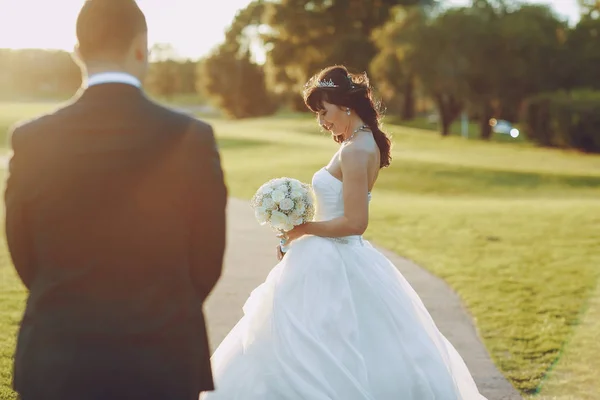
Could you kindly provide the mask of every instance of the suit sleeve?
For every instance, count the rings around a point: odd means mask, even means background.
[[[222,273],[224,255],[226,244],[226,219],[227,189],[224,178],[220,157],[212,128],[208,127],[201,135],[201,142],[199,146],[199,154],[192,155],[197,159],[193,164],[198,170],[193,172],[193,176],[199,177],[193,185],[194,199],[198,199],[192,207],[192,278],[199,295],[202,300],[206,299],[216,284]]]
[[[22,132],[16,127],[9,135],[13,154],[9,162],[5,191],[5,227],[7,244],[12,261],[21,280],[25,286],[29,289],[35,276],[35,269],[31,255],[31,243],[30,230],[27,219],[27,210],[24,197],[22,191],[25,170],[22,138]]]

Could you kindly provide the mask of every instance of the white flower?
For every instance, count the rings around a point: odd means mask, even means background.
[[[263,225],[268,221],[270,214],[266,208],[262,206],[260,206],[255,208],[255,216],[258,222],[262,225]]]
[[[301,182],[294,180],[292,180],[288,183],[290,183],[290,188],[293,190],[303,190],[304,188]]]
[[[269,195],[273,190],[273,189],[270,185],[266,184],[260,189],[260,193],[264,195]]]
[[[271,180],[269,183],[272,188],[275,188],[284,184],[285,184],[286,180],[285,178],[278,178]]]
[[[271,194],[271,197],[274,202],[277,203],[281,202],[286,196],[284,192],[278,190],[274,190]]]
[[[290,210],[294,208],[294,201],[289,198],[285,198],[279,202],[279,208],[284,211],[286,211]]]
[[[289,191],[288,186],[285,184],[281,184],[283,185],[279,185],[275,190],[279,191],[287,195]]]
[[[300,198],[304,196],[304,192],[300,189],[297,189],[293,188],[290,196],[291,196],[292,199],[296,199]]]
[[[283,213],[278,211],[273,211],[271,215],[271,218],[270,223],[273,228],[278,230],[282,230],[286,231],[292,229],[288,227],[291,225],[289,218]]]
[[[293,210],[289,215],[290,222],[295,226],[299,225],[305,222],[304,216],[303,212],[300,212],[296,210]]]
[[[265,209],[270,210],[276,209],[276,204],[273,199],[269,196],[268,196],[264,198],[261,205],[265,208]]]
[[[299,201],[296,203],[295,212],[298,213],[300,215],[304,213],[306,209],[306,205],[305,205],[304,201]]]
[[[303,217],[295,214],[291,214],[289,218],[290,219],[290,223],[295,226],[302,224],[304,221]]]

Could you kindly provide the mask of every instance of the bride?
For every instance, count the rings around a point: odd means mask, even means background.
[[[304,93],[306,106],[317,114],[320,125],[331,132],[340,147],[328,165],[314,174],[312,183],[316,199],[316,220],[299,226],[286,235],[288,252],[278,251],[280,261],[269,274],[265,282],[254,290],[243,307],[244,315],[219,346],[211,358],[216,390],[200,396],[207,400],[484,400],[460,355],[439,331],[417,294],[390,261],[360,236],[367,229],[370,194],[380,169],[390,165],[390,141],[379,125],[379,114],[375,106],[367,76],[350,74],[344,66],[334,66],[321,71],[307,83]]]

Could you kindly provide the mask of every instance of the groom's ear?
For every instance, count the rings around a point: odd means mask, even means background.
[[[135,59],[141,62],[147,62],[149,58],[149,50],[144,46],[142,47],[138,47],[135,52]]]
[[[137,48],[135,52],[135,57],[137,61],[144,61],[145,58],[144,53],[141,49]]]
[[[148,57],[148,42],[146,34],[141,34],[136,37],[134,44],[134,55],[136,60],[141,62],[145,61]]]

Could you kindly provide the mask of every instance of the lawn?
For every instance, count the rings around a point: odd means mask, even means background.
[[[600,342],[597,338],[600,296],[597,284],[600,272],[600,157],[557,150],[539,149],[525,143],[485,143],[453,137],[443,139],[432,132],[389,124],[385,128],[394,135],[393,165],[382,172],[373,194],[370,225],[366,235],[371,240],[411,259],[446,280],[459,294],[476,321],[479,332],[498,367],[520,392],[542,399],[572,399],[565,396],[578,392],[578,400],[593,399],[588,393],[600,393],[600,384],[595,377],[600,357]],[[231,195],[248,199],[261,183],[276,176],[290,176],[309,181],[313,173],[327,162],[337,146],[306,116],[287,115],[270,118],[236,121],[209,119],[216,129]],[[24,295],[3,252],[0,326],[1,366],[0,399],[9,398],[10,357]],[[15,106],[10,110],[0,106],[0,127],[43,109],[46,105]]]

